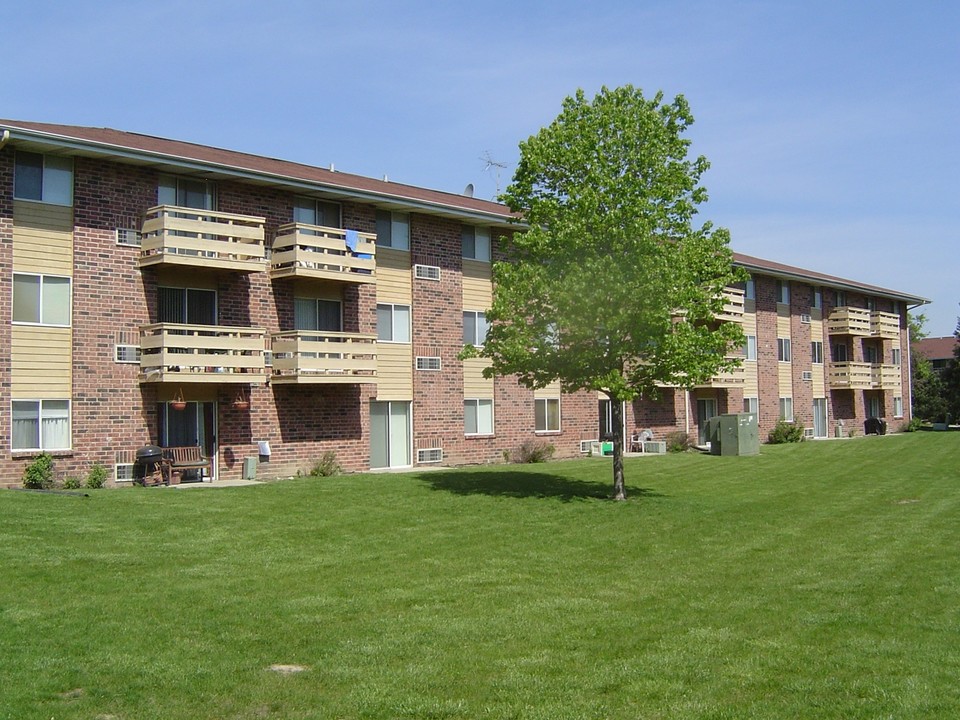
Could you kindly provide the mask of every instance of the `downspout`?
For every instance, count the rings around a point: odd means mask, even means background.
[[[9,129],[5,129],[0,137],[0,150],[2,150],[5,145],[9,142],[10,138],[10,133]]]
[[[690,432],[690,394],[688,388],[685,391],[685,432],[688,436]]]
[[[913,420],[912,393],[913,393],[912,379],[912,347],[910,333],[910,320],[909,315],[911,310],[922,306],[928,303],[920,303],[911,307],[907,305],[906,311],[907,347],[907,355],[906,359],[907,371],[907,382],[906,384],[908,389],[907,406],[909,409],[910,421]]]

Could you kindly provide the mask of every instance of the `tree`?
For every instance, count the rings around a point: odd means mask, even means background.
[[[928,336],[925,327],[927,319],[923,312],[909,317],[908,322],[909,331],[912,393],[912,417],[930,422],[943,420],[947,410],[941,374],[934,370],[929,359],[917,350],[917,343]]]
[[[942,376],[943,384],[943,394],[945,399],[946,411],[951,421],[956,423],[960,417],[960,317],[958,317],[956,329],[954,335],[958,341],[954,346],[954,356],[945,369]]]
[[[564,391],[597,390],[610,397],[616,427],[622,427],[622,403],[640,395],[655,396],[662,386],[693,387],[739,362],[725,356],[745,340],[738,323],[717,324],[714,317],[723,309],[723,288],[744,278],[732,265],[728,231],[707,224],[692,226],[698,205],[708,198],[699,181],[709,165],[705,157],[687,158],[690,141],[681,137],[694,120],[684,96],[664,104],[662,92],[647,100],[638,88],[601,89],[591,102],[581,90],[565,100],[559,117],[520,145],[520,160],[512,182],[501,197],[527,227],[503,242],[507,260],[494,265],[494,299],[487,317],[491,324],[481,354],[491,360],[486,375],[515,375],[523,385],[536,388],[559,380]],[[615,499],[625,499],[621,436],[614,443],[613,474]]]

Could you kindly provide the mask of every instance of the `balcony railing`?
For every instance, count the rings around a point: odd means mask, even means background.
[[[159,323],[140,327],[141,343],[141,382],[200,382],[223,383],[256,383],[266,381],[264,350],[266,331],[261,328],[194,325],[171,323]]]
[[[880,311],[874,311],[870,313],[871,323],[872,335],[876,337],[898,339],[900,336],[900,320],[899,315]]]
[[[712,378],[707,382],[696,387],[701,388],[720,388],[743,385],[745,378],[745,370],[742,365],[738,367],[731,368],[720,373]]]
[[[142,232],[140,266],[165,265],[209,268],[242,272],[259,272],[267,269],[264,242],[264,218],[165,205],[150,208],[146,212]]]
[[[871,389],[873,385],[873,366],[869,363],[855,362],[831,363],[828,376],[828,384],[831,389]]]
[[[273,245],[270,274],[272,279],[288,277],[334,280],[355,283],[376,283],[375,271],[376,235],[360,232],[349,237],[346,230],[299,223],[290,223],[280,227]]]
[[[724,303],[723,311],[716,316],[718,320],[730,322],[743,322],[744,312],[744,290],[739,288],[727,287],[723,291]]]
[[[838,307],[829,315],[827,326],[828,334],[845,335],[869,336],[872,332],[870,311],[866,309],[847,307]]]
[[[885,364],[871,364],[872,386],[876,389],[892,390],[901,388],[901,369],[899,365]]]
[[[272,356],[273,354],[271,383],[318,384],[343,384],[376,383],[377,361],[376,335],[318,331],[289,331],[271,334]]]

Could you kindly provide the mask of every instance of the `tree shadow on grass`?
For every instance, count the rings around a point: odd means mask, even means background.
[[[464,471],[452,470],[423,473],[417,477],[433,490],[444,491],[459,495],[485,495],[499,497],[555,499],[564,502],[591,499],[612,499],[612,483],[584,481],[545,472],[511,472],[507,470],[487,471]],[[663,497],[660,493],[640,488],[628,488],[628,498]]]

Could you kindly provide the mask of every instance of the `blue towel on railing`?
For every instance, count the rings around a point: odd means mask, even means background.
[[[359,241],[359,236],[358,231],[347,229],[345,232],[345,244],[351,253],[356,253],[357,246]]]

